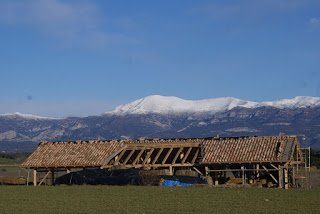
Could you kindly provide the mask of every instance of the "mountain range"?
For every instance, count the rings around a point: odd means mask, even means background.
[[[223,137],[234,136],[242,136],[292,134],[299,135],[303,146],[310,146],[316,150],[320,150],[320,98],[302,96],[289,99],[267,102],[255,102],[229,97],[199,100],[185,100],[177,97],[153,95],[119,106],[111,111],[96,116],[80,117],[58,118],[42,117],[34,115],[17,113],[0,114],[0,150],[7,151],[28,151],[33,149],[38,142],[57,140],[62,141],[84,139],[117,139],[140,138],[161,138],[208,137],[219,136]]]

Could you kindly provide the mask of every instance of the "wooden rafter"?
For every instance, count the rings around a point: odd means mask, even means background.
[[[182,161],[182,164],[183,162],[184,164],[187,159],[192,149],[192,147],[189,147]]]
[[[172,162],[174,165],[176,161],[183,149],[183,147],[179,148],[179,149],[176,154]]]
[[[135,159],[132,163],[132,165],[136,164],[145,150],[145,148],[141,148],[140,152],[138,154]]]
[[[115,158],[118,154],[124,150],[125,150],[126,147],[122,148],[116,151],[109,156],[108,157],[105,161],[105,163],[104,161],[105,165],[109,164],[110,161]]]
[[[165,148],[161,148],[158,152],[153,161],[152,160],[152,164],[155,164],[160,156],[164,149]]]
[[[173,148],[170,148],[163,160],[162,163],[162,165],[165,164],[166,161],[173,150]]]
[[[154,150],[154,148],[152,148],[147,154],[143,162],[143,165],[145,165],[152,154]]]
[[[126,158],[124,162],[123,163],[124,166],[129,160],[132,156],[135,151],[134,149],[133,149]]]
[[[198,147],[193,158],[191,162],[191,164],[194,164],[197,158],[199,153],[199,150]]]
[[[116,160],[114,164],[115,165],[117,165],[124,154],[125,154],[126,150],[125,148],[123,151],[122,149],[122,151]]]

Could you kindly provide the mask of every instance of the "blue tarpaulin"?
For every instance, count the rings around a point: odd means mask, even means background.
[[[164,179],[161,185],[161,186],[170,187],[174,187],[178,186],[183,187],[189,187],[193,185],[189,183],[185,183],[177,180],[170,180]]]

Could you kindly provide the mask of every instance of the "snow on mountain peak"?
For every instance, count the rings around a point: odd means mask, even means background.
[[[139,99],[130,103],[118,106],[115,110],[106,113],[111,114],[123,115],[130,114],[139,114],[156,113],[160,114],[181,113],[197,113],[206,112],[215,113],[230,110],[236,107],[255,108],[265,106],[273,107],[278,108],[299,108],[316,106],[320,105],[320,98],[314,97],[304,97],[302,96],[291,99],[285,99],[276,101],[268,102],[255,102],[243,100],[231,97],[226,97],[210,99],[194,100],[185,100],[177,97],[171,96],[152,95],[144,98]]]
[[[249,108],[254,106],[258,103],[238,99],[230,97],[218,98],[213,99],[193,100],[185,100],[177,97],[169,96],[153,95],[146,97],[118,107],[110,113],[117,114],[134,114],[157,113],[161,114],[176,113],[183,113],[206,112],[213,112],[213,113],[226,110],[229,110],[235,107],[240,106]]]
[[[277,108],[300,108],[311,107],[320,105],[320,98],[318,97],[299,96],[298,96],[291,99],[284,99],[276,101],[263,102],[259,105],[264,106],[271,106]]]
[[[0,114],[0,116],[9,117],[18,117],[26,119],[37,120],[43,120],[58,119],[56,118],[46,117],[40,116],[29,114],[23,114],[19,112],[14,112],[16,113],[12,113]]]

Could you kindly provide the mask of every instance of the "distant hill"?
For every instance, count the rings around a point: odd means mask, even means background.
[[[176,97],[168,97],[153,95],[118,107],[113,111],[98,116],[78,117],[59,119],[42,117],[17,113],[0,115],[0,150],[16,149],[27,150],[33,149],[37,143],[43,140],[54,140],[103,139],[150,138],[202,137],[223,136],[240,136],[294,134],[300,135],[302,144],[311,147],[316,150],[320,150],[320,98],[312,97],[299,97],[271,102],[263,102],[259,103],[232,98],[220,98],[194,101],[181,99]]]

